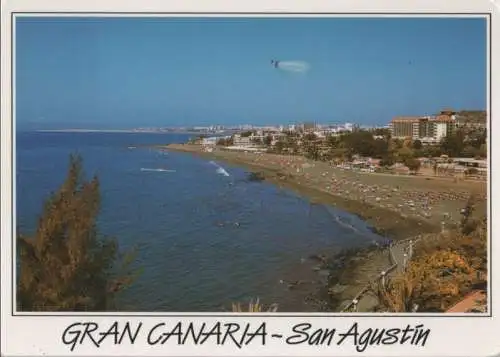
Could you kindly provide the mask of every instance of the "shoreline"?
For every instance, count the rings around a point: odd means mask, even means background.
[[[312,203],[330,205],[357,216],[368,224],[376,234],[398,241],[413,237],[436,233],[442,230],[442,223],[445,218],[447,227],[453,227],[461,218],[459,211],[466,203],[471,193],[486,198],[486,183],[455,182],[445,179],[349,172],[332,167],[328,163],[309,160],[298,156],[290,156],[265,153],[260,154],[236,152],[216,149],[212,152],[204,152],[199,145],[184,144],[154,145],[159,149],[185,153],[243,168],[252,173],[257,173],[258,178],[295,192]],[[314,291],[309,291],[309,300],[317,307],[318,311],[337,311],[353,298],[359,289],[388,267],[390,262],[389,251],[375,251],[373,246],[368,245],[327,257],[319,264],[331,272],[325,285]],[[367,313],[377,306],[373,299],[369,299],[360,308]],[[481,211],[487,212],[486,199],[483,205],[479,205]]]
[[[444,180],[438,186],[436,180],[393,175],[386,180],[383,174],[376,174],[348,172],[334,168],[325,163],[315,162],[299,157],[290,157],[282,155],[268,154],[238,153],[220,150],[212,152],[202,152],[200,145],[178,144],[158,145],[154,147],[180,152],[184,152],[209,159],[213,159],[246,169],[250,172],[259,173],[264,180],[293,191],[315,203],[332,205],[362,219],[374,228],[375,232],[392,239],[398,240],[421,234],[440,232],[443,216],[447,216],[447,223],[451,224],[460,220],[459,211],[466,203],[468,196],[457,190],[465,187],[473,193],[486,195],[486,184],[470,183],[453,184],[451,180]],[[438,195],[442,192],[444,197],[439,197],[432,203],[426,203],[429,212],[425,218],[418,214],[418,200],[428,195]],[[272,164],[280,160],[289,161],[305,165],[313,165],[317,167],[308,167],[300,173],[292,172],[296,165],[288,168],[278,167]],[[392,181],[397,183],[398,188],[393,187],[390,191],[384,193],[376,192],[378,187],[383,186],[385,181]],[[328,184],[330,175],[339,181],[344,180],[335,191]],[[421,197],[404,201],[404,197],[394,197],[399,193],[406,193],[411,197],[420,195]],[[356,195],[356,189],[375,197],[370,200]],[[358,187],[343,187],[349,182],[358,183]],[[323,175],[326,169],[329,175]],[[346,191],[346,188],[352,189],[352,192]],[[372,183],[373,179],[380,182]],[[389,186],[392,182],[385,182]]]

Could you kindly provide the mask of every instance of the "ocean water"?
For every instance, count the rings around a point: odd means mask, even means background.
[[[307,280],[314,286],[322,280],[306,258],[312,255],[365,245],[379,238],[357,217],[331,207],[309,203],[306,199],[266,182],[249,182],[245,169],[196,157],[186,153],[164,152],[145,145],[185,142],[189,135],[129,133],[74,133],[18,132],[16,138],[16,224],[23,233],[34,232],[44,199],[64,181],[70,153],[82,154],[86,177],[97,174],[100,180],[102,200],[98,226],[101,234],[116,237],[122,250],[137,248],[137,256],[134,265],[142,270],[137,280],[119,298],[120,311],[174,311],[178,312],[227,311],[234,301],[244,302],[256,297],[266,303],[278,303],[281,311],[310,311],[311,307],[304,303],[304,292],[292,291],[280,281]]]

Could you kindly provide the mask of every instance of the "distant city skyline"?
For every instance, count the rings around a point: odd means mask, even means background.
[[[384,125],[397,115],[432,115],[445,108],[486,110],[486,20],[479,18],[150,18],[113,18],[69,17],[59,18],[17,18],[16,27],[16,112],[18,129],[85,128],[105,129],[116,128],[200,126],[219,125],[274,125],[313,121],[321,124],[353,122],[362,125]],[[300,62],[300,68],[288,62],[288,70],[280,70],[271,60]]]

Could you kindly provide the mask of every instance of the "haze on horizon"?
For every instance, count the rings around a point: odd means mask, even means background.
[[[487,57],[486,19],[477,18],[175,18],[97,18],[85,17],[36,18],[23,17],[16,20],[16,112],[18,128],[125,128],[155,126],[175,126],[290,123],[307,120],[322,122],[356,122],[360,124],[385,124],[396,115],[434,114],[445,107],[482,110],[486,109]],[[308,71],[281,71],[272,66],[270,60],[297,61],[308,65]]]

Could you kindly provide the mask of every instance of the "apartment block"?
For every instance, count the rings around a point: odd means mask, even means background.
[[[389,126],[390,128],[392,137],[397,138],[410,138],[413,140],[419,140],[425,144],[435,144],[440,142],[441,140],[452,132],[456,126],[455,119],[455,112],[447,110],[441,112],[435,116],[425,116],[397,117],[392,120]]]

